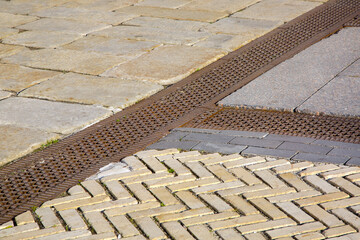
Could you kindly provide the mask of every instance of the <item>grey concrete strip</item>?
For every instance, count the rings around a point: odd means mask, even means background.
[[[328,155],[337,156],[343,156],[356,157],[360,157],[360,148],[356,149],[346,149],[334,148],[333,150],[328,153]]]
[[[188,135],[182,140],[194,141],[198,141],[218,143],[228,143],[234,138],[233,136],[229,136],[217,134],[213,134],[197,133],[192,133]]]
[[[205,142],[201,142],[191,149],[208,152],[218,152],[222,154],[228,154],[239,153],[243,151],[246,147],[247,146],[228,144],[219,143]]]
[[[278,149],[289,150],[295,150],[308,153],[315,153],[324,154],[324,155],[331,151],[334,148],[325,146],[319,146],[307,144],[290,142],[283,142],[278,148]]]
[[[246,156],[247,155],[252,155],[269,156],[273,157],[290,158],[296,154],[298,152],[296,151],[289,150],[273,149],[257,147],[249,147],[245,149],[241,154]]]
[[[282,135],[274,134],[269,134],[264,138],[267,140],[272,140],[285,141],[290,142],[305,143],[309,143],[314,142],[314,139],[312,138],[303,137],[293,136]]]
[[[306,153],[298,153],[298,154],[291,158],[291,159],[296,160],[304,160],[316,162],[323,162],[339,164],[345,164],[350,158],[351,157],[341,156],[332,156],[320,154]]]
[[[201,142],[197,141],[163,141],[161,140],[147,147],[147,149],[162,149],[175,148],[179,149],[190,150],[198,144]]]
[[[312,144],[327,146],[342,148],[349,149],[360,149],[360,145],[358,144],[342,142],[335,141],[323,140],[315,140]]]
[[[232,144],[237,144],[253,146],[257,147],[274,148],[278,147],[281,143],[282,145],[282,141],[269,140],[261,139],[249,138],[241,137],[237,137],[230,142]]]
[[[354,157],[355,158],[351,158],[348,162],[347,160],[346,165],[353,165],[360,166],[360,158]]]

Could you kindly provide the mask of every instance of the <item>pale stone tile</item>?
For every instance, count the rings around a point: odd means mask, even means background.
[[[199,10],[207,11],[220,12],[233,13],[245,8],[246,8],[251,5],[260,1],[261,0],[242,0],[242,1],[224,0],[220,1],[216,0],[196,0],[188,4],[183,7],[180,8],[182,9]]]
[[[85,213],[84,216],[90,224],[97,234],[105,233],[107,232],[111,232],[115,231],[113,229],[102,214],[103,213],[97,212],[91,212],[89,213]]]
[[[112,195],[116,197],[116,199],[123,199],[130,198],[132,197],[128,191],[129,190],[125,189],[118,180],[114,180],[112,181],[107,181],[105,184],[107,188],[108,188]]]
[[[122,238],[130,237],[133,236],[140,235],[140,233],[134,225],[129,221],[125,215],[121,215],[119,216],[112,216],[108,217],[108,218],[121,235]]]
[[[68,1],[64,4],[62,6],[70,8],[84,8],[89,10],[100,11],[105,11],[107,12],[132,5],[137,3],[142,0],[94,0],[90,2],[87,0],[75,0],[71,1]]]
[[[261,215],[250,215],[246,216],[243,216],[236,218],[220,221],[209,223],[210,226],[214,231],[226,228],[234,227],[251,224],[255,223],[266,222],[267,220],[268,219]]]
[[[129,212],[129,216],[133,219],[135,219],[145,217],[154,217],[160,215],[167,214],[178,213],[187,210],[187,209],[184,205],[180,204],[175,204],[177,205],[163,206],[149,209],[145,210],[138,211],[130,213]]]
[[[135,184],[131,184],[127,185],[127,186],[132,193],[136,196],[139,201],[143,203],[153,201],[157,201],[155,197],[140,183],[133,183]]]
[[[0,100],[2,100],[12,96],[12,93],[0,90]]]
[[[158,7],[167,8],[171,8],[175,9],[183,6],[187,4],[193,0],[143,0],[145,1],[141,1],[138,3],[134,5],[137,6],[145,6]]]
[[[22,225],[33,222],[35,222],[35,221],[30,211],[27,211],[15,217],[15,219],[17,226]]]
[[[267,238],[261,233],[253,233],[245,235],[246,239],[251,240],[267,240]]]
[[[222,199],[216,195],[214,194],[199,194],[198,196],[201,198],[206,202],[214,209],[218,212],[232,211],[234,209]]]
[[[334,178],[329,180],[329,182],[333,184],[341,189],[346,192],[352,195],[353,196],[360,196],[360,187],[343,178],[339,177],[338,178]]]
[[[284,202],[291,201],[299,199],[307,198],[309,197],[321,195],[322,193],[318,191],[313,190],[311,191],[307,191],[291,193],[267,198],[269,201],[273,203],[278,202]]]
[[[267,230],[271,229],[275,229],[289,226],[296,225],[296,222],[292,220],[289,218],[285,218],[283,219],[275,220],[259,223],[252,224],[238,227],[236,228],[243,234],[247,234],[253,232],[258,232]]]
[[[307,191],[314,190],[313,188],[308,185],[294,174],[292,173],[284,173],[279,175],[280,177],[281,178],[291,186],[298,190],[299,192],[302,191]]]
[[[12,45],[2,44],[0,42],[0,58],[2,58],[6,57],[11,56],[19,52],[24,50],[24,47],[20,46],[16,46]]]
[[[193,209],[206,207],[204,203],[198,198],[189,191],[180,191],[176,193],[176,196],[184,202],[189,208]]]
[[[26,154],[31,152],[45,143],[49,140],[59,138],[59,135],[54,133],[50,133],[43,131],[30,128],[19,127],[14,125],[0,124],[0,139],[3,139],[0,142],[0,166]]]
[[[311,233],[300,234],[295,236],[295,239],[298,240],[318,240],[325,239],[325,236],[318,232],[309,232]],[[278,240],[283,240],[282,238]],[[294,238],[289,238],[292,239]]]
[[[320,221],[326,225],[327,226],[331,228],[331,227],[335,227],[343,225],[344,223],[341,221],[335,216],[334,215],[329,213],[322,208],[317,205],[311,205],[313,206],[308,206],[304,207],[305,212],[306,211],[312,216],[319,221]]]
[[[339,209],[335,209],[331,211],[334,214],[345,222],[349,224],[355,228],[359,231],[360,229],[360,217],[358,216],[346,209],[341,208]]]
[[[190,226],[200,224],[206,224],[212,222],[218,221],[235,218],[239,217],[239,213],[238,215],[237,213],[232,211],[227,211],[229,212],[224,212],[215,214],[211,214],[203,216],[194,217],[186,219],[181,220],[182,223],[186,226]]]
[[[282,166],[274,168],[273,170],[278,174],[292,172],[296,172],[307,168],[315,166],[314,165],[314,164],[310,162],[306,162],[306,161],[304,162],[294,163],[294,164]]]
[[[227,229],[225,229],[217,231],[216,232],[217,234],[221,236],[222,239],[227,240],[245,240],[245,238],[240,235],[237,231],[231,228]]]
[[[0,27],[0,39],[13,35],[18,33],[18,30],[13,28]]]
[[[304,180],[308,182],[310,184],[321,190],[322,192],[326,193],[330,193],[339,192],[340,190],[333,186],[323,179],[315,175],[312,175],[304,177]]]
[[[255,198],[257,199],[252,199],[249,201],[264,213],[272,219],[275,220],[285,218],[287,218],[287,215],[276,207],[276,206],[265,199],[263,198]]]
[[[148,217],[143,217],[145,218],[141,218],[135,219],[135,220],[138,225],[150,239],[154,240],[157,239],[163,239],[167,236],[165,234],[160,228],[152,219]]]
[[[300,174],[301,177],[310,175],[314,175],[320,173],[329,171],[337,169],[339,169],[339,167],[333,164],[323,164],[325,165],[321,165],[308,168],[302,171]]]
[[[146,179],[144,182],[147,186],[149,188],[154,188],[168,186],[176,184],[191,182],[197,179],[196,178],[196,177],[192,175],[182,175],[180,176],[170,177],[166,179],[155,179],[146,181]],[[173,173],[172,175],[174,176]]]
[[[106,194],[104,188],[97,182],[94,180],[89,180],[87,181],[81,182],[81,185],[93,196],[107,195]]]
[[[197,69],[207,65],[224,55],[222,51],[203,48],[183,46],[163,46],[156,49],[147,54],[145,54],[136,59],[120,65],[110,70],[103,74],[104,76],[121,77],[141,80],[145,80],[161,84],[169,84],[174,83],[184,78],[189,75]]]
[[[185,165],[189,168],[190,168],[193,173],[199,178],[212,178],[215,176],[209,172],[200,162],[185,162]]]
[[[147,202],[149,203],[138,204],[127,206],[122,207],[118,207],[111,209],[105,210],[105,214],[108,216],[115,216],[124,215],[129,213],[136,212],[149,209],[152,208],[156,208],[160,206],[160,203],[156,202]]]
[[[347,198],[350,196],[342,192],[336,192],[338,193],[333,193],[325,194],[320,196],[316,196],[303,199],[302,199],[295,201],[297,205],[301,206],[300,207],[322,203],[333,201],[341,199]]]
[[[58,226],[62,226],[60,221],[55,214],[55,213],[51,208],[47,207],[43,208],[40,208],[36,209],[35,213],[39,218],[41,222],[45,228],[49,228]]]
[[[41,49],[43,50],[24,51],[3,59],[4,62],[18,64],[36,68],[50,69],[64,71],[70,71],[95,75],[98,75],[115,66],[127,60],[119,56],[102,55],[95,53],[84,52],[78,51],[69,50],[49,49]]]
[[[53,239],[61,240],[72,239],[76,238],[78,240],[82,239],[83,240],[84,240],[84,237],[87,240],[92,240],[92,236],[90,231],[88,230],[77,230],[75,231],[70,231],[62,232],[46,236],[35,239],[38,240],[55,240]]]
[[[336,237],[338,236],[347,234],[356,232],[356,230],[352,227],[348,225],[346,225],[342,226],[333,228],[325,229],[323,233],[325,237],[329,238],[332,237]]]
[[[2,240],[7,240],[32,239],[37,238],[35,239],[40,239],[43,237],[51,236],[60,233],[65,232],[65,229],[61,226],[57,226],[59,227],[54,227],[42,229],[37,229],[34,231],[28,231],[12,235],[2,238]]]
[[[163,163],[169,168],[168,172],[169,171],[172,171],[169,169],[171,169],[175,171],[176,175],[177,176],[192,175],[192,174],[188,168],[187,168],[183,165],[178,160],[171,158],[172,159],[164,160]]]
[[[339,208],[346,208],[349,206],[357,205],[360,204],[360,197],[353,197],[344,199],[341,200],[333,201],[321,204],[322,207],[326,210],[334,209]]]
[[[300,224],[307,223],[305,222],[310,222],[314,221],[314,219],[304,212],[294,204],[291,202],[283,202],[281,203],[277,203],[276,205],[298,222]]]
[[[69,225],[69,227],[71,231],[75,230],[86,229],[88,228],[86,224],[79,214],[75,209],[68,209],[70,210],[59,211],[59,213],[62,218],[65,222],[68,227]]]
[[[159,187],[157,188],[153,188],[150,190],[156,198],[160,200],[165,206],[170,205],[178,204],[179,202],[167,189],[166,187]]]
[[[360,171],[360,167],[345,167],[343,168],[319,174],[327,180],[328,179],[338,177],[342,177],[356,173],[359,173]]]
[[[195,209],[192,209],[179,213],[163,214],[156,217],[159,222],[161,223],[175,221],[186,219],[190,218],[195,217],[206,215],[213,214],[213,210],[212,212],[209,208],[199,208]]]
[[[230,173],[223,167],[220,165],[212,165],[207,167],[213,174],[224,182],[224,183],[229,182],[237,181],[238,179]]]
[[[37,223],[28,223],[30,224],[26,224],[19,226],[3,229],[0,232],[0,238],[2,238],[2,239],[6,237],[11,236],[15,237],[17,235],[27,232],[36,231],[34,230],[39,230],[39,227]]]
[[[309,223],[301,225],[287,227],[279,229],[271,230],[265,232],[270,236],[270,237],[275,239],[277,238],[291,236],[303,233],[312,232],[322,230],[326,228],[326,227],[319,222],[312,222],[314,223]]]
[[[282,181],[270,172],[270,170],[262,170],[260,171],[256,171],[255,174],[257,176],[263,180],[266,183],[270,186],[275,189],[287,187],[287,185]]]
[[[77,240],[112,240],[117,238],[117,236],[112,232],[106,232],[104,233],[93,235],[81,237],[76,237]],[[137,240],[144,240],[144,238],[138,239],[134,239]]]
[[[293,188],[287,187],[281,187],[283,188],[274,189],[270,189],[264,188],[266,189],[250,192],[246,192],[242,195],[247,199],[252,199],[264,197],[269,197],[281,195],[291,193],[293,193],[297,191]],[[254,187],[259,185],[255,185],[251,187]]]
[[[74,203],[73,205],[76,206],[80,207],[81,211],[84,212],[93,212],[123,207],[130,206],[138,204],[138,201],[134,198],[130,198],[122,199],[111,201],[107,196],[101,195],[89,199],[85,199],[82,204],[84,205]],[[72,203],[68,204],[70,207],[65,209],[69,209],[74,208],[69,205]],[[56,206],[57,210],[58,209],[60,208]]]
[[[181,223],[173,221],[175,222],[167,222],[162,224],[162,225],[166,230],[173,238],[174,239],[179,239],[190,240],[194,239],[186,229],[179,224]]]
[[[12,220],[11,220],[7,222],[6,222],[1,225],[0,226],[0,230],[7,229],[14,227],[14,224]]]
[[[70,73],[57,76],[30,88],[27,89],[19,94],[19,96],[40,98],[53,100],[89,104],[93,104],[117,108],[124,108],[133,104],[140,100],[153,94],[161,90],[163,87],[154,83],[149,83],[138,81],[119,79],[121,78],[110,78],[93,76]]]
[[[245,158],[240,155],[238,155],[239,159],[237,160],[232,161],[223,163],[224,166],[229,169],[237,167],[241,167],[249,165],[261,163],[266,162],[265,158],[261,157],[257,157]]]
[[[250,165],[245,167],[252,171],[257,171],[264,170],[276,167],[285,165],[289,165],[290,163],[289,161],[281,159],[282,160],[278,160],[267,162],[256,164]]]
[[[8,28],[14,27],[27,23],[32,22],[38,19],[37,17],[33,16],[29,16],[14,14],[2,12],[0,12],[0,26],[3,27],[10,27]]]
[[[241,196],[235,195],[229,195],[231,196],[226,196],[223,198],[227,201],[238,210],[243,214],[246,215],[259,214],[259,211],[247,201],[242,198]]]
[[[217,191],[217,193],[221,196],[237,195],[245,193],[251,194],[253,191],[256,197],[256,193],[255,192],[259,191],[260,196],[263,196],[260,194],[271,194],[271,191],[270,193],[266,190],[269,190],[270,187],[264,184],[256,184],[258,185],[248,186],[242,186],[228,189]],[[253,197],[250,195],[248,195],[248,197]],[[283,194],[282,192],[281,194]]]
[[[210,231],[205,225],[196,225],[194,226],[188,227],[188,228],[190,231],[196,238],[201,239],[214,240],[218,240],[218,237],[217,237],[211,232]]]

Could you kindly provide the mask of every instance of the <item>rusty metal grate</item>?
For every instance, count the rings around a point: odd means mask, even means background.
[[[276,134],[297,136],[310,137],[321,139],[356,143],[360,143],[360,118],[341,117],[331,116],[322,116],[300,113],[282,112],[261,110],[226,108],[211,109],[182,126],[185,127],[224,130],[235,130],[248,131],[267,132]]]
[[[29,155],[10,164],[0,170],[0,224],[5,222],[32,206],[39,205],[44,201],[57,196],[66,189],[96,172],[98,168],[140,150],[164,136],[168,130],[186,123],[195,116],[204,112],[216,102],[277,64],[292,56],[313,43],[318,41],[341,28],[343,24],[353,18],[359,13],[360,1],[356,0],[332,0],[327,3],[292,21],[256,40],[167,89],[103,121],[42,151]]]

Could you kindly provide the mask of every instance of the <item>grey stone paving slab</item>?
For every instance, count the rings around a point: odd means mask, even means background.
[[[283,135],[273,134],[269,134],[264,138],[267,140],[275,140],[291,142],[304,143],[311,143],[315,141],[315,139],[313,138],[301,137],[295,136]]]
[[[81,35],[77,34],[73,34],[57,32],[39,31],[28,31],[18,34],[9,36],[3,39],[3,43],[13,44],[39,48],[54,48],[71,42],[82,37]]]
[[[17,28],[27,30],[48,31],[63,32],[73,34],[80,34],[84,35],[89,33],[111,27],[111,25],[100,23],[88,22],[62,19],[50,18],[43,18],[36,21],[26,24],[22,25]]]
[[[290,150],[294,150],[307,153],[315,153],[324,154],[324,155],[331,151],[333,148],[331,147],[315,145],[306,144],[294,142],[285,142],[281,144],[277,149]]]
[[[146,149],[163,149],[174,148],[186,150],[190,150],[198,144],[199,144],[199,142],[193,141],[159,141],[147,147]]]
[[[112,11],[135,4],[141,1],[142,0],[93,0],[90,2],[86,0],[85,1],[79,0],[81,1],[65,1],[67,2],[61,6],[72,8],[84,8],[89,10],[102,11]]]
[[[184,78],[189,75],[197,69],[201,68],[218,59],[225,54],[223,51],[196,47],[182,46],[162,46],[157,48],[152,51],[137,58],[120,65],[102,74],[103,76],[120,77],[137,80],[144,80],[161,84],[165,84],[165,85],[174,83]]]
[[[229,136],[217,134],[198,133],[190,133],[190,134],[183,138],[182,140],[185,141],[199,141],[213,143],[228,143],[234,138],[233,136]]]
[[[47,99],[58,101],[74,102],[78,103],[102,105],[107,107],[124,108],[134,103],[159,91],[163,88],[161,85],[137,81],[126,80],[118,78],[111,78],[99,77],[72,73],[68,73],[63,75],[57,76],[27,89],[19,94],[19,96],[31,97]]]
[[[60,136],[56,134],[30,128],[25,128],[19,127],[12,125],[0,125],[0,166],[5,164],[32,151],[48,141],[49,140],[58,138]]]
[[[164,141],[182,141],[183,138],[189,134],[189,132],[173,131],[166,136],[161,139]]]
[[[247,146],[238,145],[226,144],[218,143],[204,142],[200,142],[200,143],[193,147],[192,149],[202,151],[214,153],[229,154],[239,153],[245,149],[246,147]]]
[[[199,10],[207,11],[222,12],[233,13],[245,8],[259,1],[260,0],[243,0],[239,1],[227,0],[223,1],[213,0],[202,0],[200,1],[193,1],[183,7],[181,7],[182,9]]]
[[[103,55],[95,53],[85,52],[70,50],[48,49],[42,49],[40,50],[33,50],[23,51],[12,56],[2,59],[3,62],[18,64],[36,68],[49,69],[64,71],[70,71],[74,72],[90,74],[94,75],[98,75],[115,66],[127,60],[123,57],[117,56]]]
[[[260,138],[263,138],[268,135],[268,133],[262,132],[255,132],[245,131],[227,130],[220,130],[219,134],[224,135],[240,137]]]
[[[60,72],[41,70],[34,69],[13,64],[0,64],[0,89],[11,91],[19,92],[24,89],[34,85],[57,75],[61,74]]]
[[[171,130],[175,132],[176,131],[193,132],[198,133],[209,133],[214,134],[219,133],[222,131],[220,130],[209,129],[193,128],[174,128],[176,129]]]
[[[360,78],[360,59],[359,59],[356,61],[347,68],[342,72],[341,71],[340,76],[342,76],[355,77]]]
[[[323,162],[339,164],[345,164],[350,158],[351,157],[341,156],[332,156],[319,154],[307,153],[298,153],[298,154],[291,158],[291,159],[296,160],[304,160],[316,162]]]
[[[360,157],[360,149],[346,149],[334,148],[333,150],[328,153],[328,155],[337,156],[343,156],[356,157]]]
[[[257,147],[247,147],[242,153],[242,155],[251,155],[270,156],[275,157],[290,158],[296,154],[297,152],[298,151],[287,150],[273,149]]]
[[[0,101],[0,125],[11,125],[49,132],[68,134],[78,130],[95,122],[110,116],[112,112],[104,108],[97,106],[91,106],[48,101],[42,100],[16,97],[13,97]]]
[[[346,165],[355,165],[360,166],[360,158],[353,157],[355,158],[351,158],[348,162],[347,160]]]
[[[8,28],[14,27],[27,23],[32,22],[38,19],[37,17],[33,16],[29,16],[12,14],[10,13],[0,12],[0,26],[3,27],[10,27]]]
[[[315,144],[319,145],[335,147],[349,149],[356,149],[360,150],[360,144],[349,143],[343,142],[334,141],[324,140],[316,140],[311,144]]]
[[[282,142],[283,141],[269,140],[252,138],[240,137],[236,137],[229,143],[234,144],[245,145],[259,147],[271,148],[275,148],[279,146]]]
[[[360,77],[356,78],[352,77],[336,77],[302,104],[297,108],[298,111],[303,112],[311,113],[320,112],[330,115],[360,116]]]
[[[171,8],[175,9],[183,6],[193,1],[191,0],[165,0],[167,1],[161,0],[144,0],[134,5],[139,6],[145,6],[158,7],[167,8]]]
[[[11,96],[12,94],[9,92],[4,91],[0,90],[0,100],[2,100]]]

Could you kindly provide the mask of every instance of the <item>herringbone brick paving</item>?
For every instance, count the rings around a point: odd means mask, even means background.
[[[316,164],[309,162],[295,162],[283,159],[257,157],[245,158],[238,154],[223,156],[217,153],[204,155],[196,151],[180,152],[176,149],[169,149],[161,151],[153,150],[140,152],[125,159],[132,171],[105,177],[100,180],[90,180],[82,182],[68,190],[65,196],[45,202],[41,207],[24,213],[0,227],[0,239],[114,239],[119,237],[130,240],[145,239],[222,239],[226,240],[243,239],[360,239],[360,167],[339,166],[332,164]]]

